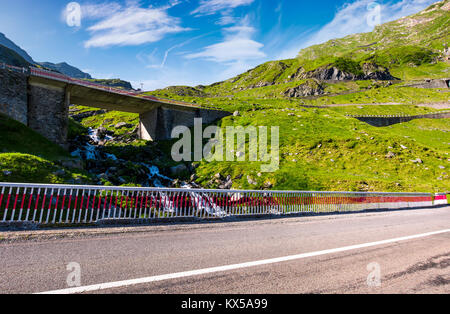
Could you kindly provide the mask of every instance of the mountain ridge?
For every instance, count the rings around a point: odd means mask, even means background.
[[[7,64],[12,65],[18,67],[27,67],[31,65],[28,61],[27,61],[21,56],[13,50],[6,47],[2,45],[0,45],[0,63],[3,62]]]
[[[375,27],[372,32],[353,34],[340,38],[334,39],[302,49],[295,58],[282,60],[268,61],[232,78],[195,89],[207,94],[218,96],[223,95],[230,95],[242,91],[256,89],[285,84],[286,88],[278,93],[286,95],[288,90],[303,84],[308,80],[313,79],[324,81],[394,80],[398,79],[405,80],[440,78],[448,78],[450,74],[450,51],[447,46],[450,41],[450,0],[437,2],[420,12]],[[168,95],[176,90],[178,86],[171,86],[154,92]],[[178,88],[184,90],[186,85]]]
[[[0,32],[0,45],[8,49],[13,51],[31,65],[39,65],[44,67],[61,73],[75,78],[86,79],[92,79],[91,75],[82,71],[79,69],[65,62],[58,63],[44,62],[38,62],[34,61],[32,57],[23,49],[16,44],[4,34]],[[2,59],[0,55],[0,61],[7,63],[6,57]],[[3,50],[4,55],[8,54],[12,54],[4,49]],[[18,62],[23,63],[24,62]]]
[[[4,63],[15,66],[22,67],[34,66],[41,67],[69,76],[73,78],[89,80],[96,83],[107,86],[126,89],[133,89],[133,88],[130,82],[119,79],[95,79],[88,73],[82,71],[66,62],[57,63],[47,62],[35,62],[31,56],[24,50],[17,45],[11,40],[6,37],[3,33],[0,33],[0,63]],[[6,43],[9,47],[2,45]]]
[[[0,45],[1,45],[9,49],[14,51],[24,59],[31,64],[36,63],[28,53],[20,47],[13,42],[13,41],[6,37],[6,35],[0,32]]]
[[[84,72],[77,68],[73,66],[72,66],[65,62],[57,63],[57,64],[49,62],[39,62],[40,65],[44,67],[49,68],[56,71],[74,78],[83,79],[92,79],[92,76],[88,73]]]

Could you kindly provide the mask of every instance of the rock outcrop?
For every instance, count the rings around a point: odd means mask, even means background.
[[[288,97],[295,98],[311,96],[318,96],[324,94],[324,89],[322,85],[316,80],[308,80],[308,81],[296,87],[288,89],[288,90],[284,92],[284,95]]]
[[[308,79],[313,78],[322,81],[335,81],[358,80],[391,80],[395,79],[390,73],[388,69],[377,65],[373,63],[364,63],[361,68],[360,73],[354,73],[347,71],[342,70],[333,65],[324,66],[308,72],[302,73],[299,77],[303,79]]]

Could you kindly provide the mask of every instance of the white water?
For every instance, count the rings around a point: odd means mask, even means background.
[[[114,161],[118,161],[120,160],[113,154],[104,153],[98,150],[98,145],[100,141],[98,134],[98,130],[89,128],[88,134],[91,140],[95,145],[88,143],[82,148],[80,148],[71,153],[72,156],[81,158],[87,160],[96,160],[109,159]],[[226,212],[213,202],[212,198],[204,194],[193,192],[192,186],[185,184],[182,187],[187,189],[191,189],[190,195],[198,212],[204,211],[213,216],[222,217],[228,216]],[[150,186],[162,188],[167,187],[162,184],[163,181],[172,182],[172,179],[161,174],[159,168],[153,165],[142,163],[138,163],[148,170],[146,186]],[[159,192],[161,199],[161,204],[164,204],[164,212],[175,213],[176,211],[175,206],[166,192]],[[113,139],[112,137],[107,135],[104,139],[105,141],[109,141]]]
[[[122,161],[113,154],[105,153],[98,149],[98,144],[100,143],[100,139],[98,135],[98,129],[88,128],[88,135],[91,140],[94,144],[88,142],[81,148],[79,148],[71,153],[72,156],[80,158],[86,160],[103,160],[107,159],[115,161]],[[145,167],[149,171],[148,175],[148,180],[145,185],[149,186],[158,187],[165,187],[161,182],[167,181],[171,183],[172,179],[161,174],[159,170],[156,166],[143,163],[138,163]],[[109,141],[113,140],[113,137],[106,135],[104,141]]]
[[[88,135],[95,144],[95,145],[88,143],[81,149],[78,149],[71,153],[72,156],[82,158],[86,160],[93,160],[102,159],[102,156],[100,156],[100,152],[97,150],[97,146],[100,141],[99,137],[98,136],[98,130],[96,129],[89,128],[88,131]],[[112,154],[108,154],[106,153],[103,155],[105,155],[107,159],[118,160],[116,156]],[[105,141],[108,141],[114,139],[109,135],[105,136]]]
[[[183,188],[191,190],[189,193],[197,210],[197,212],[205,211],[210,215],[218,217],[224,217],[229,215],[221,208],[221,207],[214,203],[213,199],[207,195],[200,193],[193,192],[194,190],[189,184],[186,184],[182,185],[182,189]]]

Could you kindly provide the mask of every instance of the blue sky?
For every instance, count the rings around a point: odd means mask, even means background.
[[[207,0],[107,1],[81,0],[69,6],[70,1],[52,0],[0,0],[0,31],[28,52],[36,61],[67,62],[99,78],[120,78],[131,81],[136,89],[143,83],[146,91],[171,85],[189,85],[208,84],[229,78],[266,61],[294,57],[301,48],[353,33],[371,31],[374,24],[369,22],[368,15],[373,14],[373,0],[282,0]],[[381,23],[414,13],[437,1],[435,0],[378,0]],[[79,25],[75,14],[79,8],[81,13]]]

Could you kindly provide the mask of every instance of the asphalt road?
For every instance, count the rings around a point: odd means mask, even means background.
[[[450,207],[442,208],[360,214],[288,218],[269,220],[248,220],[229,223],[193,224],[139,228],[139,233],[131,227],[127,233],[85,235],[73,238],[60,236],[49,239],[28,241],[0,242],[0,293],[30,293],[45,292],[68,288],[67,279],[74,269],[67,270],[67,265],[74,262],[80,264],[80,283],[82,287],[106,283],[104,287],[96,287],[94,293],[450,293]],[[230,269],[205,270],[213,267],[239,265]],[[181,277],[172,279],[168,276],[154,277],[182,272]],[[377,282],[372,275],[376,275],[379,269],[380,285],[374,286]],[[107,283],[125,281],[112,289]],[[421,236],[396,241],[392,239],[415,235]],[[282,258],[268,263],[263,260]],[[194,270],[201,270],[195,274],[189,272]],[[373,242],[389,240],[380,244]],[[141,279],[130,283],[130,279]],[[442,231],[436,234],[427,233]],[[352,248],[345,247],[360,245]]]

